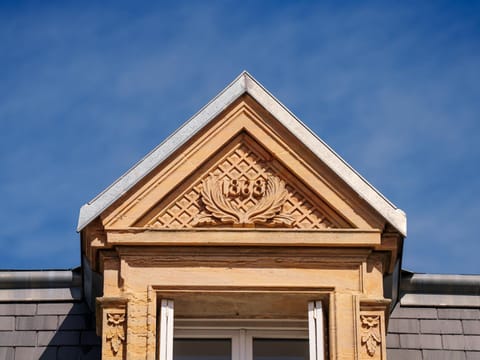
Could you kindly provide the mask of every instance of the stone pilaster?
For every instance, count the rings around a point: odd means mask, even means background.
[[[386,333],[387,329],[386,322],[390,301],[383,299],[374,300],[370,299],[367,300],[361,299],[359,309],[357,338],[359,350],[359,359],[364,360],[386,360]]]

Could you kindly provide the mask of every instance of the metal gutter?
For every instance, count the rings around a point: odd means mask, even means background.
[[[427,293],[450,294],[458,294],[460,293],[465,294],[480,295],[480,275],[454,275],[432,274],[410,274],[412,275],[403,277],[401,281],[401,289],[404,291],[410,291]]]
[[[415,274],[407,271],[403,271],[400,286],[400,304],[403,306],[427,306],[450,307],[480,307],[480,275],[455,275],[433,274]]]
[[[6,270],[0,271],[0,302],[48,301],[80,300],[82,297],[82,287],[81,268],[70,270]]]
[[[0,289],[14,289],[37,288],[50,288],[81,287],[81,274],[70,270],[40,270],[38,271],[0,271]]]

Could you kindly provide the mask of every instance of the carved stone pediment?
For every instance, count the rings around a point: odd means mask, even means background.
[[[352,226],[325,203],[310,189],[285,168],[254,140],[245,134],[237,137],[223,153],[218,154],[205,168],[198,171],[189,184],[185,184],[160,202],[134,225],[143,227],[175,229],[198,227],[278,227],[308,229],[348,228]]]

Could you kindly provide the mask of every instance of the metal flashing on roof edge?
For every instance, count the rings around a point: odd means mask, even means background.
[[[403,306],[426,306],[449,307],[480,307],[480,275],[456,275],[434,274],[416,274],[403,270],[400,288],[400,304]]]
[[[118,199],[165,160],[176,150],[185,143],[244,93],[248,93],[253,98],[269,112],[321,160],[330,168],[362,198],[403,235],[406,236],[407,229],[405,213],[390,202],[360,175],[344,160],[297,118],[279,101],[272,95],[255,79],[248,73],[244,71],[229,85],[196,114],[169,137],[99,195],[80,209],[77,231],[80,231]]]
[[[72,270],[42,270],[24,271],[20,270],[16,271],[0,271],[0,302],[18,302],[41,301],[63,301],[82,300],[81,273],[80,268]]]

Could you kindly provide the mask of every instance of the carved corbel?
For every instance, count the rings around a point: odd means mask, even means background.
[[[106,340],[110,342],[112,352],[115,356],[125,340],[125,313],[120,312],[116,311],[111,311],[106,313],[107,321]]]
[[[115,359],[122,359],[125,357],[125,353],[127,317],[126,307],[128,299],[120,297],[103,297],[101,298],[97,298],[97,334],[102,336],[102,359],[106,359],[110,358]]]
[[[361,344],[366,347],[366,350],[369,355],[373,357],[377,349],[377,346],[382,343],[382,337],[380,331],[380,315],[362,315],[360,316],[362,332],[361,337]]]
[[[360,302],[359,327],[359,335],[358,337],[360,345],[361,353],[360,359],[386,359],[386,346],[385,341],[386,337],[387,319],[390,300],[382,299],[362,299]]]

